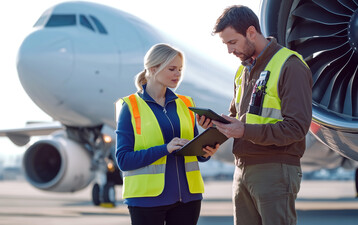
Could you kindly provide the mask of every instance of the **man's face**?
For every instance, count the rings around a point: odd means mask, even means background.
[[[255,53],[255,44],[252,42],[245,36],[236,32],[234,28],[230,27],[226,27],[223,31],[219,33],[220,38],[222,39],[223,43],[227,45],[228,51],[229,54],[233,54],[237,57],[242,61],[246,61],[248,59],[253,57]]]

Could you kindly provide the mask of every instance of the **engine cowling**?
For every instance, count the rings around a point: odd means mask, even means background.
[[[39,140],[30,146],[26,151],[23,158],[23,166],[26,179],[35,187],[42,190],[57,192],[74,192],[85,188],[94,179],[94,173],[91,169],[91,156],[87,150],[77,143],[67,138],[65,132],[61,131],[53,135],[49,136],[48,138]]]
[[[275,36],[280,44],[300,53],[311,69],[314,83],[312,90],[313,125],[310,132],[320,141],[333,150],[348,158],[358,161],[358,64],[358,1],[324,0],[261,0],[260,21],[262,30],[265,36]]]

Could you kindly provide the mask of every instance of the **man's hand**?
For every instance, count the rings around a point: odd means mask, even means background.
[[[216,128],[227,137],[229,138],[231,137],[236,138],[240,138],[243,136],[245,127],[244,128],[244,123],[243,123],[235,118],[227,116],[222,114],[222,118],[223,117],[231,123],[227,124],[221,123],[217,121],[212,121],[213,124],[216,125]]]
[[[198,116],[200,115],[196,114],[196,119],[198,124],[204,129],[206,129],[213,126],[212,120],[208,118],[207,119],[204,115],[202,116]]]

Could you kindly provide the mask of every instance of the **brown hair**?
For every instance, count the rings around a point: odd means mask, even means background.
[[[259,20],[256,14],[249,8],[245,6],[241,5],[234,5],[225,9],[221,16],[217,19],[215,26],[212,32],[212,34],[214,34],[222,32],[225,28],[230,27],[232,27],[238,33],[244,36],[246,36],[246,32],[247,30],[250,26],[254,26],[256,30],[260,35],[261,33],[261,28],[260,30]]]

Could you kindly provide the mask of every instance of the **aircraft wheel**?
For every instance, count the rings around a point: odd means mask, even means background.
[[[108,183],[104,186],[103,195],[104,202],[113,204],[114,206],[115,204],[115,185],[112,183]]]
[[[355,173],[355,182],[356,194],[356,198],[358,198],[358,168],[356,168]]]
[[[97,206],[100,205],[101,201],[100,200],[100,189],[99,184],[95,183],[92,189],[92,198],[93,204]]]

